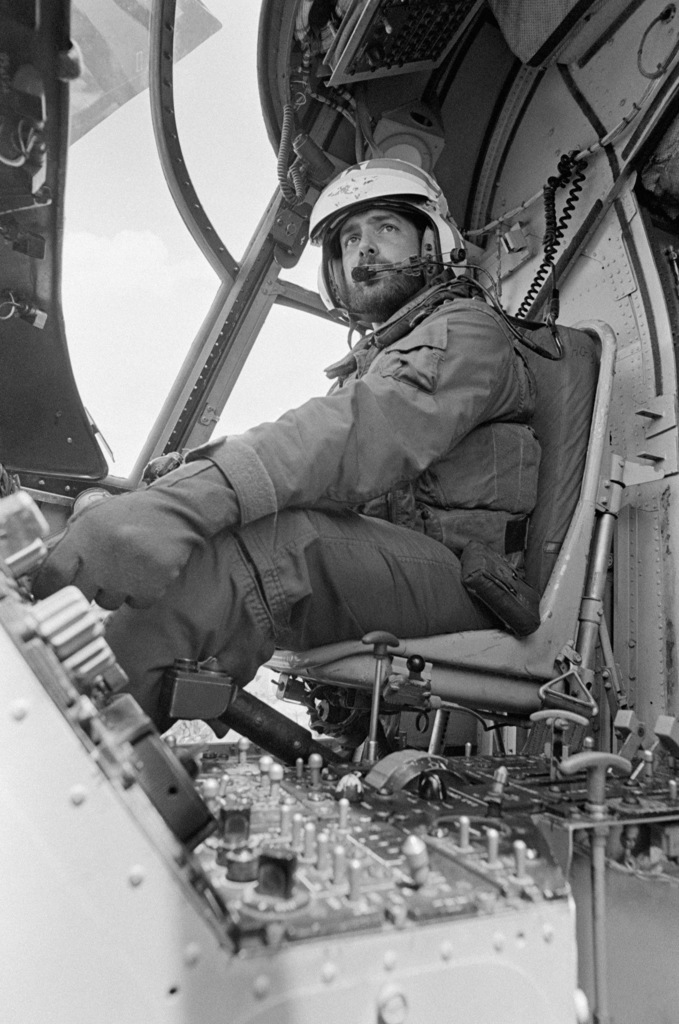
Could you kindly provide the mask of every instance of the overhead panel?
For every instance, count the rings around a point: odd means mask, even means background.
[[[355,0],[344,18],[325,59],[332,71],[328,84],[335,86],[385,76],[434,68],[441,64],[476,12],[481,6],[480,0],[405,0]]]

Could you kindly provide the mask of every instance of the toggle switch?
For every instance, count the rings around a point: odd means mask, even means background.
[[[293,851],[284,849],[265,848],[260,852],[257,876],[257,894],[284,900],[288,900],[293,896],[296,876],[297,858]]]

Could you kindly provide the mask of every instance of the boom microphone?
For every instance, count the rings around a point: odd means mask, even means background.
[[[420,274],[433,266],[437,266],[456,265],[463,263],[467,257],[465,248],[459,248],[448,253],[448,260],[443,258],[437,259],[431,256],[419,257],[414,255],[401,262],[393,263],[380,263],[366,264],[353,268],[351,272],[352,280],[356,282],[365,282],[376,276],[386,273],[404,273],[414,275]]]
[[[386,273],[404,273],[419,274],[425,265],[425,262],[418,257],[413,256],[401,262],[391,263],[366,264],[353,268],[351,273],[352,279],[356,282],[361,282],[366,281],[376,276]]]
[[[360,266],[352,269],[351,273],[353,281],[358,282],[363,282],[368,280],[372,277],[376,276],[376,271],[370,267],[366,266]]]

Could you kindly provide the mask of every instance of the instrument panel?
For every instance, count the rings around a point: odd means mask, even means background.
[[[679,724],[667,715],[657,719],[654,742],[644,748],[628,714],[626,757],[587,749],[566,755],[557,712],[537,754],[445,757],[401,748],[372,763],[325,760],[319,743],[290,765],[244,738],[193,744],[162,738],[125,688],[96,612],[73,587],[36,604],[25,588],[25,576],[41,550],[31,531],[24,494],[3,501],[0,588],[0,747],[5,784],[0,796],[8,828],[0,856],[4,921],[0,943],[5,1011],[9,1020],[130,1024],[154,1022],[261,1024],[441,1022],[457,1019],[482,1024],[587,1024],[593,1007],[611,1007],[615,1024],[664,1018],[679,998],[666,931],[656,921],[679,910]]]

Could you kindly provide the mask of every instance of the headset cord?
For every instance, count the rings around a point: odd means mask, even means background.
[[[551,273],[552,285],[548,318],[548,322],[555,322],[559,313],[559,298],[556,279],[555,256],[561,240],[572,217],[575,206],[583,189],[582,184],[585,178],[586,160],[576,158],[575,154],[565,154],[560,158],[557,168],[557,175],[549,177],[543,189],[545,220],[545,230],[543,238],[543,260],[530,286],[515,315],[518,319],[525,318],[539,293],[542,285]],[[557,219],[555,199],[556,190],[571,183],[561,216]]]

